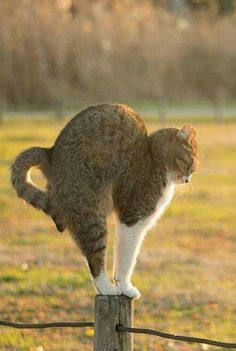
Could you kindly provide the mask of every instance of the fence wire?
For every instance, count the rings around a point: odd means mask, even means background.
[[[229,343],[218,341],[203,338],[199,338],[190,336],[176,335],[158,331],[157,330],[138,328],[126,327],[121,325],[117,325],[116,330],[119,332],[125,332],[143,334],[153,335],[158,336],[162,338],[181,341],[194,343],[198,343],[211,345],[216,347],[236,349],[236,343]]]
[[[0,320],[0,326],[5,326],[14,328],[19,329],[40,329],[53,328],[70,327],[74,328],[79,327],[94,327],[94,322],[61,322],[41,323],[18,323]]]
[[[119,324],[115,327],[117,332],[123,332],[152,335],[167,339],[186,342],[193,343],[207,344],[212,346],[219,347],[223,348],[236,349],[236,343],[230,343],[219,341],[202,338],[172,334],[155,330],[142,328],[136,328],[123,326]],[[0,326],[10,327],[20,329],[37,329],[56,328],[60,328],[71,327],[73,328],[94,327],[94,322],[62,322],[40,323],[18,323],[0,320]]]

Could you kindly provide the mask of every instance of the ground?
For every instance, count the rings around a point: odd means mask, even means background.
[[[156,329],[172,333],[190,335],[232,342],[236,342],[236,212],[236,183],[235,179],[236,167],[236,123],[217,124],[212,122],[205,123],[195,121],[201,151],[201,161],[199,170],[194,176],[191,184],[178,192],[165,214],[148,236],[144,243],[134,276],[134,284],[141,289],[142,298],[135,302],[135,326]],[[9,167],[17,153],[30,146],[50,146],[65,122],[56,122],[52,119],[38,120],[21,119],[4,121],[0,127],[0,260],[1,267],[0,278],[0,319],[23,322],[72,321],[93,321],[94,301],[95,292],[81,254],[68,233],[59,234],[48,217],[17,198],[9,183]],[[0,335],[0,350],[12,351],[88,351],[93,349],[92,343],[93,331],[89,329],[71,329],[30,330],[22,331],[2,327]],[[161,351],[217,350],[213,347],[169,341],[152,336],[134,335],[134,351]],[[114,234],[114,218],[109,218],[110,243],[107,264],[112,265],[112,245]],[[147,124],[150,131],[160,127],[159,123],[150,120]],[[166,125],[180,125],[180,121],[167,123]],[[35,177],[40,181],[36,173]]]

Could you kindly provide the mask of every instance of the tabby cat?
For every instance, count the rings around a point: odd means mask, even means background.
[[[43,211],[53,219],[59,231],[69,230],[85,257],[98,293],[109,295],[116,295],[123,294],[133,298],[138,298],[140,294],[137,288],[132,285],[131,278],[141,244],[146,233],[154,224],[171,200],[176,185],[189,182],[192,174],[196,169],[198,161],[198,154],[194,128],[190,125],[186,125],[181,128],[166,128],[158,130],[149,135],[140,116],[129,107],[119,104],[103,104],[87,108],[75,116],[63,129],[51,148],[33,147],[22,152],[16,159],[12,167],[11,181],[18,195],[33,206]],[[106,262],[105,255],[107,243],[107,231],[106,218],[113,209],[116,213],[118,218],[114,256],[114,285],[110,280],[106,271]],[[45,191],[36,186],[30,179],[30,171],[32,167],[39,167],[47,180],[47,186]]]

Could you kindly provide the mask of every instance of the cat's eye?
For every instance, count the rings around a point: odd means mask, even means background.
[[[176,165],[180,171],[184,174],[188,173],[188,165],[187,161],[183,160],[185,159],[176,158],[175,163],[176,161]]]
[[[194,162],[189,168],[188,170],[188,174],[192,174],[196,169],[195,164],[194,166]]]

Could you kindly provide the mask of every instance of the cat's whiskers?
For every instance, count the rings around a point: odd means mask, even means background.
[[[182,197],[185,195],[186,191],[186,184],[182,184],[181,186],[182,190],[181,188],[182,193]]]
[[[182,184],[178,184],[180,185],[176,186],[176,190],[174,195],[173,200],[174,201],[178,203],[180,203],[182,201],[184,193],[184,185]]]
[[[192,182],[190,182],[184,186],[185,190],[184,188],[184,192],[185,194],[183,195],[189,194],[194,188],[194,187]]]
[[[201,155],[199,158],[199,162],[200,162],[204,159],[205,155],[204,150],[203,152],[202,150]]]
[[[177,187],[173,197],[172,201],[177,202],[179,201],[180,196],[178,187]]]

